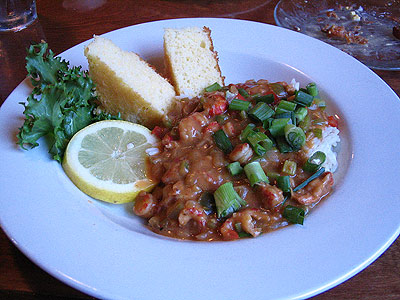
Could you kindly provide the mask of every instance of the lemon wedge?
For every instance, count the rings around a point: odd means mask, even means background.
[[[146,177],[146,149],[156,146],[157,140],[146,127],[126,121],[112,120],[107,120],[94,123],[84,128],[74,135],[70,141],[66,149],[62,165],[65,172],[72,181],[81,191],[94,198],[100,200],[113,203],[124,203],[133,201],[139,192],[143,190],[150,191],[157,183]]]

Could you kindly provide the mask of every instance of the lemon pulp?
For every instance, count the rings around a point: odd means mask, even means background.
[[[68,145],[64,156],[63,167],[67,175],[74,183],[77,187],[87,194],[97,199],[114,203],[123,203],[132,201],[141,190],[149,190],[157,184],[146,177],[146,150],[154,146],[157,141],[147,128],[140,125],[125,121],[108,120],[95,123],[79,131],[71,140]]]

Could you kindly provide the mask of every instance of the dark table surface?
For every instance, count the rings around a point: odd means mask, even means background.
[[[25,62],[26,47],[31,43],[45,40],[56,54],[60,53],[77,44],[89,39],[95,34],[100,34],[124,27],[145,22],[166,19],[188,17],[220,17],[242,19],[274,24],[273,9],[278,1],[274,0],[215,1],[207,0],[138,0],[134,1],[116,0],[37,0],[38,20],[24,30],[14,33],[0,33],[0,104],[2,104],[11,92],[26,77]],[[0,299],[94,299],[53,278],[34,264],[17,249],[2,231],[0,231]],[[314,297],[313,299],[400,299],[400,242],[398,238],[380,257],[363,271],[336,287]],[[390,71],[375,71],[396,93],[400,96],[400,72]]]

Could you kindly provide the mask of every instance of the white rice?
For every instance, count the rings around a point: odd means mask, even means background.
[[[292,86],[297,92],[300,88],[300,83],[298,82],[293,78],[291,82],[290,81],[290,86]]]
[[[318,151],[323,151],[326,155],[326,160],[321,167],[324,167],[326,171],[332,172],[336,171],[338,165],[337,160],[337,154],[334,149],[340,141],[339,131],[336,127],[332,127],[328,126],[323,130],[321,139],[315,137],[312,142],[313,146],[307,150],[307,156],[309,157],[313,154]]]

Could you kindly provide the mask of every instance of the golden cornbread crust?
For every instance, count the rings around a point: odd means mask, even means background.
[[[215,68],[218,72],[222,80],[222,85],[224,85],[224,82],[225,78],[226,77],[222,76],[221,70],[219,66],[219,60],[218,53],[219,52],[215,51],[213,41],[211,37],[211,31],[208,27],[204,26],[203,29],[204,33],[205,31],[208,36],[209,41],[210,40],[211,45],[210,49],[213,54],[215,61]]]

